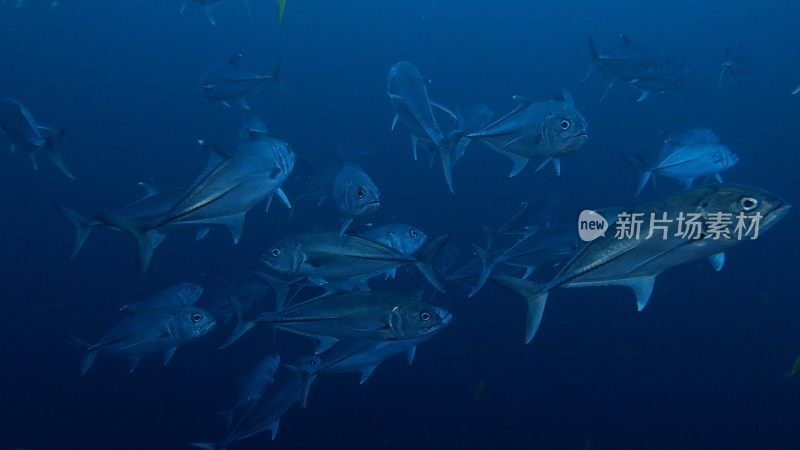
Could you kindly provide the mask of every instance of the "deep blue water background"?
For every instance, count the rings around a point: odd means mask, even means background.
[[[231,402],[235,376],[274,348],[265,329],[227,351],[217,351],[225,330],[183,349],[166,369],[156,357],[145,359],[135,374],[128,375],[124,362],[101,356],[89,375],[79,380],[80,351],[65,342],[67,332],[95,339],[119,318],[117,308],[177,281],[199,281],[211,292],[250,268],[272,240],[317,226],[336,227],[339,218],[329,209],[299,209],[292,220],[279,204],[266,216],[259,207],[250,212],[241,244],[233,247],[226,232],[215,230],[199,244],[190,235],[172,235],[157,251],[149,274],[139,281],[133,241],[123,233],[97,232],[74,261],[68,259],[74,231],[50,206],[55,202],[88,212],[113,209],[139,196],[138,180],[174,187],[189,184],[206,159],[194,142],[200,137],[233,145],[242,114],[199,97],[197,83],[204,71],[240,52],[251,65],[268,72],[283,57],[285,93],[270,85],[249,100],[275,136],[288,141],[303,160],[339,162],[337,147],[370,154],[360,161],[383,191],[383,208],[373,220],[414,222],[431,235],[450,232],[466,259],[468,243],[482,239],[478,224],[498,224],[521,201],[552,191],[564,195],[566,210],[631,203],[636,176],[616,155],[621,152],[657,152],[662,131],[711,126],[741,158],[725,178],[767,188],[798,204],[799,97],[787,95],[800,79],[800,4],[795,1],[551,2],[470,0],[381,2],[289,0],[283,25],[275,24],[273,2],[252,0],[255,19],[251,22],[242,3],[232,0],[217,7],[217,27],[209,26],[196,4],[179,16],[180,2],[68,0],[57,9],[33,0],[25,8],[0,7],[0,96],[12,96],[26,103],[41,122],[69,128],[63,155],[79,179],[70,183],[43,160],[38,174],[21,155],[2,155],[0,203],[0,342],[0,449],[184,448],[187,442],[221,438],[222,422],[215,413]],[[661,275],[647,311],[636,313],[631,293],[619,287],[554,291],[543,324],[533,344],[522,346],[522,301],[491,285],[472,300],[457,285],[436,300],[456,314],[451,326],[419,349],[413,367],[398,358],[387,361],[363,387],[354,374],[323,377],[312,391],[308,410],[293,410],[283,419],[277,442],[261,435],[234,448],[337,448],[356,449],[539,448],[582,449],[590,438],[594,449],[800,448],[800,384],[784,378],[800,349],[800,305],[796,300],[797,221],[795,212],[757,242],[734,248],[720,274],[701,261]],[[447,192],[438,169],[411,161],[408,133],[389,129],[392,113],[384,91],[387,68],[399,59],[413,62],[431,81],[431,95],[442,103],[464,107],[483,101],[500,114],[512,107],[511,95],[546,98],[567,87],[590,124],[590,143],[576,156],[564,160],[562,176],[529,170],[509,181],[510,162],[476,145],[455,171],[456,196]],[[692,66],[687,89],[635,103],[637,92],[617,86],[601,104],[604,81],[597,75],[581,83],[588,67],[587,35],[609,47],[621,31],[649,48],[660,49]],[[752,73],[722,90],[715,85],[724,46],[740,42],[753,59]],[[677,188],[666,180],[643,201]]]

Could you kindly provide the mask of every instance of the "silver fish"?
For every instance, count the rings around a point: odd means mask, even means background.
[[[303,395],[301,399],[301,407],[305,408],[308,393],[311,385],[320,373],[344,373],[357,372],[361,373],[360,384],[364,383],[371,377],[378,365],[392,356],[405,353],[409,364],[413,362],[417,346],[428,338],[423,338],[417,340],[382,342],[383,341],[355,340],[341,341],[322,354],[316,356],[301,358],[295,362],[296,366],[309,373]]]
[[[589,47],[592,64],[587,79],[591,74],[592,68],[597,67],[604,76],[609,79],[609,83],[601,98],[601,102],[615,83],[621,82],[638,89],[640,93],[637,103],[643,101],[653,93],[660,93],[668,91],[682,89],[685,85],[685,79],[688,72],[688,66],[661,55],[651,55],[646,52],[636,49],[631,40],[621,34],[619,44],[610,50],[604,53],[599,52],[592,38],[589,38]]]
[[[427,235],[422,231],[416,227],[405,224],[391,224],[357,231],[353,234],[367,239],[394,250],[406,256],[412,256],[421,248],[427,239]],[[396,274],[396,269],[391,269],[386,274],[386,278],[395,278]]]
[[[656,163],[651,165],[642,160],[638,163],[641,173],[636,195],[642,191],[649,180],[657,175],[675,179],[681,181],[687,188],[691,188],[694,180],[700,177],[714,177],[717,181],[722,182],[721,172],[729,169],[738,163],[738,156],[727,147],[721,144],[718,137],[713,131],[702,127],[668,137]],[[631,162],[636,165],[635,161]]]
[[[269,202],[275,193],[284,201],[289,202],[280,188],[293,169],[295,157],[290,147],[284,142],[268,138],[248,143],[229,156],[213,149],[209,163],[193,185],[165,212],[149,217],[130,219],[99,215],[93,218],[109,225],[129,232],[136,238],[139,250],[141,272],[146,272],[152,257],[153,249],[163,240],[165,234],[176,227],[190,225],[204,228],[212,224],[227,226],[231,233],[234,243],[238,243],[243,227],[246,213],[255,205],[265,200]]]
[[[301,399],[308,374],[299,368],[284,364],[279,367],[272,382],[252,405],[241,417],[234,417],[229,427],[228,434],[224,441],[216,443],[192,443],[193,446],[209,450],[223,450],[230,444],[270,430],[273,441],[277,435],[280,421],[284,414]]]
[[[721,69],[718,82],[718,87],[722,88],[725,83],[730,81],[747,73],[749,61],[743,54],[743,45],[739,44],[733,50],[730,45],[726,47],[725,53],[721,65]]]
[[[139,312],[148,309],[156,309],[180,307],[185,307],[194,305],[202,295],[204,290],[202,286],[192,283],[180,283],[171,286],[163,290],[149,299],[143,302],[128,304],[121,307],[119,311],[124,311]]]
[[[249,110],[250,108],[246,101],[245,96],[253,92],[266,82],[280,83],[280,78],[282,64],[280,60],[272,74],[264,74],[250,69],[242,65],[242,55],[236,55],[230,59],[226,65],[214,69],[206,73],[201,82],[202,95],[209,100],[218,101],[229,107],[233,101],[237,101],[244,110]]]
[[[244,417],[249,411],[260,399],[269,384],[273,383],[277,371],[280,365],[281,359],[279,355],[268,355],[257,364],[247,375],[240,385],[239,393],[235,402],[232,408],[224,413],[227,421],[230,429],[234,419]]]
[[[405,255],[391,248],[361,237],[328,232],[302,234],[286,238],[273,245],[261,260],[268,266],[279,273],[307,279],[317,285],[324,285],[331,282],[352,280],[359,282],[407,264],[414,264],[433,286],[443,292],[444,288],[432,264],[436,255],[446,242],[447,236],[439,237],[413,255]]]
[[[398,293],[375,291],[370,292],[358,291],[319,297],[291,306],[279,311],[263,314],[251,322],[242,321],[238,328],[245,331],[258,322],[270,323],[277,329],[310,337],[318,341],[317,353],[323,352],[342,339],[354,339],[380,341],[400,341],[420,339],[435,334],[450,322],[452,315],[443,308],[428,304],[408,295]],[[243,332],[235,330],[234,335],[242,336]]]
[[[123,320],[97,342],[91,345],[73,337],[74,341],[85,348],[86,354],[81,370],[82,376],[90,369],[99,351],[125,358],[130,361],[130,372],[134,371],[140,359],[149,353],[164,352],[163,361],[166,365],[175,354],[177,348],[197,339],[212,330],[216,324],[214,317],[204,310],[196,307],[179,305],[156,307],[147,307],[140,305],[132,316]]]
[[[344,220],[339,234],[344,234],[355,218],[361,217],[375,212],[380,206],[380,193],[377,187],[368,175],[359,167],[348,162],[341,168],[333,182],[332,196]]]
[[[618,238],[611,236],[601,237],[587,244],[568,262],[554,279],[545,285],[515,278],[495,276],[492,280],[522,295],[528,303],[526,327],[526,343],[532,339],[540,323],[549,291],[556,287],[570,288],[574,287],[615,285],[629,287],[634,291],[639,311],[645,308],[651,295],[657,275],[671,268],[688,262],[707,258],[716,270],[720,270],[724,263],[724,251],[742,242],[732,232],[729,237],[721,236],[713,240],[708,233],[697,239],[682,237],[678,234],[679,221],[674,219],[681,213],[700,215],[703,224],[709,223],[712,214],[732,214],[734,218],[740,213],[750,216],[760,214],[759,234],[764,232],[781,219],[790,210],[790,204],[777,196],[760,188],[731,184],[715,184],[701,186],[676,194],[633,211],[642,214],[645,219],[639,236]],[[665,212],[672,221],[665,225],[667,239],[662,239],[662,229],[651,229],[652,223],[647,220],[652,212],[659,219]],[[645,238],[651,230],[656,234],[649,239]]]
[[[456,121],[457,116],[448,109],[430,99],[428,93],[426,81],[412,64],[404,61],[395,64],[389,69],[387,93],[396,112],[391,127],[393,131],[399,121],[410,131],[412,143],[412,153],[414,160],[418,160],[418,149],[420,145],[439,154],[448,188],[453,192],[452,173],[452,168],[468,142],[460,138],[465,134],[462,130],[454,130],[448,135],[444,134],[437,121],[433,111],[434,107],[444,111]]]
[[[500,153],[511,158],[514,164],[509,177],[517,175],[531,159],[543,160],[537,171],[552,161],[557,174],[560,174],[560,158],[580,150],[588,140],[586,121],[575,107],[571,95],[565,91],[562,99],[537,102],[518,96],[514,97],[517,105],[512,111],[479,131],[467,134],[465,138],[479,140]]]
[[[357,231],[356,234],[359,236],[395,250],[403,255],[410,256],[415,254],[423,245],[427,239],[427,235],[417,227],[406,224],[391,224]]]
[[[466,266],[467,270],[461,270],[447,279],[461,279],[477,276],[477,281],[469,295],[474,296],[483,286],[498,265],[505,265],[524,269],[523,279],[529,278],[539,266],[550,263],[563,262],[574,256],[580,247],[578,235],[574,225],[558,225],[539,229],[526,235],[508,247],[491,251],[491,245],[485,249],[473,245],[481,263],[481,271],[469,270],[474,264]]]
[[[106,215],[112,218],[112,222],[136,220],[154,216],[166,212],[184,193],[184,189],[163,190],[153,185],[140,182],[140,186],[145,189],[145,195],[139,199]],[[121,230],[118,228],[60,205],[56,205],[57,211],[75,227],[76,233],[72,251],[71,258],[75,258],[90,235],[95,229],[105,228]],[[198,230],[198,235],[208,230],[206,228]]]
[[[18,149],[27,153],[31,160],[34,170],[38,170],[36,153],[43,152],[64,175],[74,180],[74,176],[64,161],[57,147],[66,132],[64,128],[57,130],[39,124],[25,105],[17,100],[8,98],[0,98],[0,129],[7,134],[11,142],[9,151],[13,153]]]

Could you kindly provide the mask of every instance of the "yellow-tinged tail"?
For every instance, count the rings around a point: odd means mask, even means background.
[[[278,24],[281,24],[283,19],[286,1],[287,0],[278,0],[277,11],[277,18]]]

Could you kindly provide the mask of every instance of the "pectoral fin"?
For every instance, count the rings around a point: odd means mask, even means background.
[[[227,227],[231,233],[234,243],[234,244],[238,244],[242,234],[245,218],[244,213],[239,215],[220,219],[218,223]]]
[[[721,271],[724,265],[725,261],[725,255],[724,251],[719,253],[711,256],[708,259],[715,271]]]
[[[177,347],[173,347],[165,351],[164,355],[163,356],[163,364],[166,365],[169,363],[174,356],[177,350]]]
[[[655,281],[655,276],[646,277],[624,280],[622,280],[619,284],[633,289],[636,298],[638,311],[642,311],[646,306],[651,296]]]
[[[133,373],[136,369],[137,368],[141,358],[139,357],[131,357],[129,360],[129,373]]]
[[[416,346],[412,346],[407,352],[407,359],[410,366],[412,364],[415,357],[416,350]]]
[[[205,238],[209,231],[209,227],[200,227],[196,232],[195,238],[197,242]]]
[[[278,188],[275,193],[278,197],[285,205],[287,208],[291,209],[292,207],[291,203],[288,197],[285,193],[281,188]]]
[[[214,5],[206,5],[204,8],[204,12],[206,16],[207,19],[211,25],[216,26],[216,23],[214,15]]]
[[[371,377],[375,370],[377,366],[369,366],[371,367],[362,368],[361,371],[361,375],[360,384],[363,384]]]
[[[520,173],[526,166],[529,160],[528,159],[509,154],[505,154],[512,160],[513,164],[512,170],[509,175],[509,178],[513,177]]]
[[[325,336],[315,336],[315,338],[318,342],[317,348],[316,348],[314,353],[318,355],[328,350],[334,346],[338,341],[337,339],[331,337]]]

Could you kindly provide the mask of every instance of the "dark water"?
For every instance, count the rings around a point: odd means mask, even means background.
[[[616,155],[621,152],[655,153],[665,132],[700,126],[714,128],[741,159],[725,178],[766,188],[798,204],[799,97],[788,95],[800,79],[800,4],[794,1],[560,2],[503,1],[288,1],[284,23],[276,25],[272,2],[253,1],[253,21],[240,1],[231,0],[216,8],[217,28],[209,25],[195,4],[179,15],[180,2],[68,0],[52,10],[44,1],[31,0],[21,9],[0,5],[0,95],[21,99],[42,122],[68,127],[63,155],[79,179],[70,183],[44,161],[36,174],[22,155],[3,155],[0,224],[2,290],[0,294],[0,449],[185,449],[188,442],[219,439],[225,431],[218,415],[235,394],[234,379],[268,352],[310,350],[310,346],[259,330],[229,350],[216,350],[228,331],[226,327],[181,350],[167,368],[156,357],[146,358],[132,376],[123,361],[101,356],[87,377],[79,379],[80,351],[66,343],[65,333],[96,339],[120,318],[116,310],[173,282],[196,281],[212,292],[251,268],[271,242],[292,232],[338,227],[339,218],[331,208],[300,207],[292,219],[280,204],[264,215],[261,205],[249,213],[241,244],[233,247],[226,232],[215,230],[199,244],[189,234],[172,235],[157,251],[149,274],[138,279],[133,241],[123,233],[97,232],[71,262],[72,229],[51,207],[56,202],[84,211],[106,211],[139,196],[138,180],[174,187],[188,184],[204,164],[205,155],[194,143],[200,137],[233,146],[242,114],[201,98],[197,85],[203,71],[236,53],[266,72],[283,57],[285,91],[270,85],[249,99],[253,109],[265,119],[271,134],[290,143],[300,159],[340,163],[340,152],[355,154],[382,190],[383,205],[373,222],[402,221],[417,224],[430,235],[451,233],[465,260],[471,243],[483,239],[478,224],[497,224],[521,202],[552,191],[563,195],[566,210],[631,203],[636,176]],[[419,348],[413,367],[400,358],[388,360],[363,387],[354,374],[324,376],[312,389],[308,410],[293,409],[283,418],[276,442],[264,435],[233,445],[237,448],[441,449],[445,448],[674,449],[683,448],[800,449],[800,384],[785,377],[800,349],[800,307],[796,301],[797,221],[792,213],[760,240],[730,250],[725,269],[717,274],[702,260],[661,275],[648,309],[637,314],[630,291],[614,287],[554,291],[541,329],[531,345],[522,346],[523,303],[515,296],[492,285],[470,300],[458,285],[437,300],[456,316],[447,330]],[[449,194],[437,168],[411,161],[407,132],[390,132],[392,112],[384,91],[388,66],[399,60],[412,61],[431,82],[431,95],[449,106],[485,103],[498,113],[511,109],[513,94],[542,99],[569,88],[590,125],[590,141],[578,155],[563,160],[562,176],[530,169],[508,180],[509,161],[481,146],[472,147],[455,172],[456,195]],[[690,64],[687,88],[635,103],[638,92],[620,85],[599,103],[605,82],[597,75],[581,83],[588,67],[587,35],[608,46],[623,32],[641,43]],[[750,74],[721,89],[716,86],[724,46],[741,42],[753,59]],[[678,188],[667,180],[643,196],[642,202]],[[285,185],[290,195],[303,189],[294,180]]]

